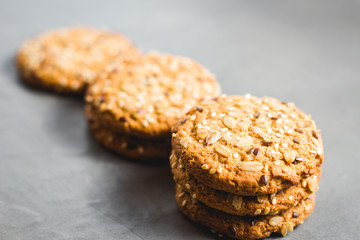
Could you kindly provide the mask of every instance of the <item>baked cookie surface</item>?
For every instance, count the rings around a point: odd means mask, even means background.
[[[24,81],[33,86],[50,90],[61,93],[74,94],[83,94],[87,84],[92,83],[100,72],[114,59],[118,60],[139,55],[138,51],[126,37],[116,33],[108,32],[86,27],[71,27],[50,31],[26,42],[20,47],[16,60],[19,71],[22,76]]]
[[[292,186],[275,194],[254,196],[243,196],[218,190],[213,189],[202,183],[188,173],[182,162],[177,160],[174,154],[171,154],[170,159],[171,170],[174,177],[175,182],[180,185],[182,190],[186,192],[209,207],[231,214],[242,216],[247,215],[251,216],[264,215],[273,215],[289,209],[308,197],[313,194],[312,190],[317,190],[317,186],[320,179],[321,172],[320,168],[317,173],[304,181],[309,182],[313,182],[311,188],[307,184],[304,188],[302,185]]]
[[[183,119],[178,121],[172,129],[172,147],[177,158],[182,160],[187,170],[194,178],[212,188],[240,195],[254,196],[264,194],[272,194],[294,185],[298,185],[303,181],[316,173],[323,161],[323,150],[321,137],[319,131],[310,117],[299,110],[292,103],[288,104],[269,97],[258,98],[249,96],[225,96],[202,102],[188,112]]]
[[[187,193],[182,191],[181,188],[177,187],[176,192],[176,201],[180,210],[186,217],[211,229],[212,233],[218,233],[219,236],[226,235],[232,238],[249,240],[268,237],[272,233],[279,233],[285,236],[288,232],[292,232],[294,227],[302,223],[309,216],[313,209],[315,204],[315,195],[303,201],[294,207],[277,215],[258,216],[254,217],[233,215],[216,210],[208,207],[199,201],[193,198]]]
[[[114,131],[134,135],[141,138],[147,138],[151,139],[160,138],[170,138],[171,128],[179,118],[202,99],[207,98],[211,98],[218,95],[220,90],[219,86],[212,74],[194,61],[187,58],[183,57],[154,53],[149,53],[141,58],[134,60],[125,61],[118,65],[113,65],[113,68],[99,78],[88,90],[86,96],[87,103],[92,109],[91,111],[99,118],[99,122]]]

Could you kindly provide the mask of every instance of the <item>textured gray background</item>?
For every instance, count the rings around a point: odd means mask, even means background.
[[[173,183],[168,167],[145,166],[124,160],[104,150],[88,134],[83,116],[83,104],[81,99],[63,97],[27,88],[19,83],[13,64],[14,56],[19,45],[23,40],[51,28],[76,24],[84,24],[114,29],[127,35],[145,50],[154,49],[189,56],[199,61],[217,75],[225,93],[232,94],[252,93],[257,96],[267,95],[294,102],[307,113],[311,113],[318,125],[322,129],[326,154],[316,209],[308,220],[289,235],[286,239],[358,239],[360,234],[360,192],[359,177],[360,161],[358,152],[360,145],[360,1],[219,1],[94,1],[30,1],[0,0],[0,208],[0,239],[210,239],[215,238],[189,222],[181,216],[175,205]]]

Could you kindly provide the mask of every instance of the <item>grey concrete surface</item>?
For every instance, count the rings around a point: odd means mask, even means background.
[[[325,151],[325,159],[322,178],[315,211],[307,221],[285,239],[358,239],[360,235],[360,191],[359,178],[360,160],[358,152],[360,145],[360,1],[239,1],[200,0],[170,1],[96,1],[92,0],[66,1],[34,1],[0,0],[0,239],[183,239],[213,239],[214,237],[186,220],[178,211],[174,199],[174,185],[167,166],[161,167],[148,166],[130,162],[108,152],[98,145],[88,133],[83,116],[83,104],[81,99],[64,97],[28,88],[19,83],[13,63],[18,46],[24,40],[52,28],[80,24],[109,28],[126,34],[145,50],[153,49],[188,56],[197,60],[217,75],[225,94],[241,94],[250,93],[257,96],[266,95],[293,102],[307,113],[311,113],[323,135]]]

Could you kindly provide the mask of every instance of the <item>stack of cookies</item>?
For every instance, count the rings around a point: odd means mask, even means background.
[[[154,163],[168,161],[171,147],[171,128],[175,122],[202,99],[210,99],[218,95],[220,90],[219,86],[212,74],[194,61],[184,57],[161,54],[154,52],[146,55],[115,62],[107,66],[105,70],[89,88],[86,94],[86,114],[89,126],[95,138],[106,147],[126,157]]]
[[[272,98],[259,98],[248,96],[225,96],[201,102],[176,123],[172,131],[172,151],[170,162],[176,185],[176,200],[182,213],[190,219],[207,227],[220,236],[224,234],[233,238],[242,239],[254,239],[267,237],[274,232],[280,233],[284,236],[308,217],[314,208],[315,196],[320,178],[323,159],[323,149],[320,134],[310,116],[304,114],[291,103],[281,102]]]

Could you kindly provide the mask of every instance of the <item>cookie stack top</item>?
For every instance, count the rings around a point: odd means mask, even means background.
[[[152,52],[139,58],[126,60],[119,63],[108,66],[105,72],[99,78],[89,89],[86,95],[86,101],[100,122],[115,131],[141,138],[149,138],[149,139],[170,137],[171,126],[194,105],[195,105],[202,99],[210,99],[219,94],[220,88],[213,75],[208,71],[194,61],[184,57],[174,56]]]
[[[285,103],[269,97],[259,98],[248,96],[232,96],[228,97],[221,97],[208,101],[204,101],[189,111],[181,121],[177,122],[173,129],[172,145],[176,157],[181,159],[187,170],[199,181],[215,189],[246,196],[253,196],[261,194],[272,194],[298,184],[319,172],[319,168],[323,161],[323,155],[322,140],[319,131],[310,117],[298,109],[291,103]],[[316,191],[317,181],[314,176],[315,181],[309,180],[307,184],[312,191]]]
[[[77,94],[83,93],[87,84],[93,82],[100,71],[114,59],[122,59],[135,55],[139,55],[139,52],[127,38],[117,33],[108,32],[86,27],[70,27],[47,32],[39,36],[24,43],[19,50],[17,58],[17,64],[20,71],[26,81],[31,84],[58,92]]]

